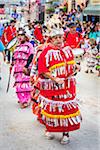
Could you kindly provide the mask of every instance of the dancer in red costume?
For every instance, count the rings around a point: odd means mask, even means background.
[[[44,122],[42,120],[41,109],[38,102],[37,101],[39,94],[40,90],[39,87],[39,83],[38,68],[38,61],[39,57],[42,52],[50,43],[48,41],[48,35],[46,31],[45,31],[43,35],[45,36],[44,40],[45,38],[45,43],[43,44],[39,44],[41,45],[37,46],[35,56],[34,54],[34,58],[33,60],[31,72],[30,76],[31,78],[30,77],[32,88],[33,86],[32,90],[31,95],[33,103],[32,108],[33,114],[37,115],[38,122],[39,120],[41,124],[42,122],[44,125]]]
[[[72,51],[69,47],[63,47],[63,30],[59,27],[62,27],[57,19],[57,25],[55,19],[54,26],[52,22],[52,28],[50,32],[51,40],[51,45],[50,45],[44,49],[39,58],[38,64],[38,68],[40,85],[40,93],[38,98],[38,102],[40,103],[41,108],[42,120],[43,120],[46,127],[46,133],[45,133],[48,138],[51,139],[54,137],[51,133],[52,132],[62,132],[63,134],[61,140],[61,144],[65,144],[69,142],[69,132],[72,131],[76,130],[80,128],[81,116],[76,97],[76,84],[74,76],[75,68],[76,67]]]

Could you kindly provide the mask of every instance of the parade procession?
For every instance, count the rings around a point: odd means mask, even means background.
[[[11,2],[8,0],[3,1],[5,2],[0,1],[0,104],[0,150],[59,150],[66,150],[64,149],[73,150],[90,150],[100,149],[100,104],[99,100],[100,94],[99,90],[100,88],[100,24],[99,20],[100,16],[100,2],[93,0],[87,1],[89,0],[58,0],[60,1],[52,0],[48,1],[36,0],[14,0]]]

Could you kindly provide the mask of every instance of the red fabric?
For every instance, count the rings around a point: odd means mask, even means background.
[[[33,114],[38,115],[40,110],[40,109],[37,103],[34,102],[32,106],[32,110]]]
[[[47,131],[52,132],[68,132],[76,130],[80,128],[80,123],[71,125],[69,121],[68,122],[68,126],[66,127],[60,126],[54,127],[50,126],[47,124],[46,124],[45,120],[44,123],[46,126]],[[79,109],[78,107],[70,109],[70,110],[66,107],[64,105],[63,110],[63,112],[59,112],[57,107],[56,106],[55,112],[51,112],[48,110],[50,110],[49,106],[50,108],[49,104],[48,106],[45,111],[46,111],[46,113],[53,115],[57,115],[55,116],[60,115],[69,115],[77,112]],[[58,119],[59,121],[60,123],[60,119]],[[60,100],[62,101],[61,98]],[[55,102],[55,99],[54,100]]]
[[[5,28],[4,31],[3,36],[2,34],[2,39],[1,39],[4,45],[6,46],[16,35],[16,28],[11,26],[9,26]],[[6,37],[8,42],[4,41],[6,40],[4,36],[5,33],[6,35]]]
[[[66,94],[66,87],[68,87],[68,81],[66,80],[68,75],[69,77],[72,73],[73,75],[73,65],[70,65],[70,72],[67,71],[67,74],[64,74],[57,77],[64,78],[65,78],[65,89],[57,90],[42,90],[40,91],[41,95],[45,96],[49,95],[47,96],[52,96],[62,94]],[[38,61],[38,67],[39,65],[38,70],[39,74],[40,74],[44,73],[49,72],[49,68],[47,68],[46,65],[46,60],[45,58],[47,57],[45,57],[48,52],[50,49],[54,49],[54,47],[48,46],[48,47],[44,49],[44,50],[41,54]],[[67,62],[73,60],[73,54],[71,50],[69,48],[69,50],[71,54],[71,56],[67,58],[66,58],[64,53],[61,49],[60,51],[61,55],[63,59],[64,60],[56,60],[55,62],[54,58],[49,64],[49,67],[50,67],[56,64],[62,63],[66,61]],[[74,91],[74,94],[76,90],[75,89],[77,88],[75,88],[72,80],[72,87],[69,89],[68,89],[72,94]],[[66,66],[66,70],[68,70],[68,66]]]
[[[60,107],[59,103],[57,107],[57,105],[53,106],[54,110],[53,112],[50,108],[51,108],[49,101],[45,109],[45,105],[43,108],[40,109],[44,110],[47,114],[55,116],[60,115],[70,115],[78,112],[79,109],[77,104],[76,107],[73,107],[70,109],[66,106],[64,102],[73,101],[76,95],[76,88],[75,81],[71,76],[70,81],[70,86],[69,84],[69,80],[66,78],[70,75],[73,74],[73,64],[69,65],[67,65],[67,62],[73,60],[73,55],[71,49],[67,49],[66,47],[63,48],[59,50],[51,46],[48,46],[48,47],[44,49],[39,58],[38,65],[39,76],[42,73],[49,72],[49,68],[57,64],[63,63],[66,62],[66,67],[65,65],[66,72],[64,72],[61,74],[59,76],[57,72],[57,77],[66,79],[65,80],[65,88],[63,89],[49,89],[51,90],[46,89],[40,90],[40,94],[49,100],[57,102],[58,101],[62,102],[63,104],[61,109],[64,111],[59,111],[59,105]],[[80,123],[75,124],[74,122],[72,126],[68,120],[68,126],[60,125],[60,118],[58,118],[59,125],[56,128],[54,121],[53,123],[52,118],[49,122],[49,125],[48,122],[45,118],[44,121],[44,123],[46,127],[47,131],[52,132],[67,132],[79,129],[80,127]],[[49,58],[49,62],[47,67],[46,61],[47,55],[49,51],[51,56],[51,50],[57,52],[59,51],[59,55],[60,57],[56,59],[54,58],[55,52],[52,56],[52,57],[51,61]],[[69,92],[71,96],[64,98],[65,97],[59,98],[59,95],[67,95]],[[42,77],[40,76],[42,79],[46,79],[42,76]],[[65,48],[65,51],[64,49]],[[41,82],[40,83],[41,85]]]
[[[5,40],[4,35],[6,32],[7,28],[5,28],[3,32],[2,38],[1,39],[4,45],[6,46],[7,42]]]
[[[46,59],[44,59],[44,57],[46,54],[49,48],[49,47],[45,49],[40,55],[38,62],[39,69],[38,70],[39,74],[46,73],[44,72],[49,72],[48,68],[46,68]],[[41,65],[41,63],[42,63],[42,64]]]
[[[82,35],[81,34],[77,32],[75,34],[71,34],[70,31],[67,36],[66,38],[66,32],[65,35],[66,45],[70,46],[72,48],[79,48],[80,46],[79,42],[80,44],[80,40],[82,40]]]
[[[53,128],[55,127],[51,127],[47,125],[46,124],[47,131],[52,132],[67,132],[77,130],[80,128],[80,123],[76,125],[72,125],[68,124],[70,125],[66,128],[60,126]]]
[[[42,33],[41,28],[40,28],[37,26],[34,31],[35,38],[42,43],[43,43],[43,37]]]
[[[37,120],[42,124],[44,124],[43,119],[42,121],[41,109],[38,104],[39,103],[35,103],[35,101],[32,106],[32,110],[33,114],[37,115]]]
[[[6,28],[6,33],[8,42],[10,42],[16,35],[16,28],[11,26],[8,26],[7,30]]]

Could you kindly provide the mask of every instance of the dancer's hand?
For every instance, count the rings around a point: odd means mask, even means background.
[[[64,80],[60,79],[61,78],[56,78],[55,81],[57,84],[64,84]]]
[[[23,69],[23,73],[26,75],[30,75],[30,70],[29,69],[24,67]]]

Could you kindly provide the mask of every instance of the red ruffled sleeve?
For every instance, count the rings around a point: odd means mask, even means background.
[[[48,68],[46,66],[46,58],[45,57],[47,50],[44,50],[41,54],[38,61],[38,71],[39,75],[43,73],[49,72]]]

